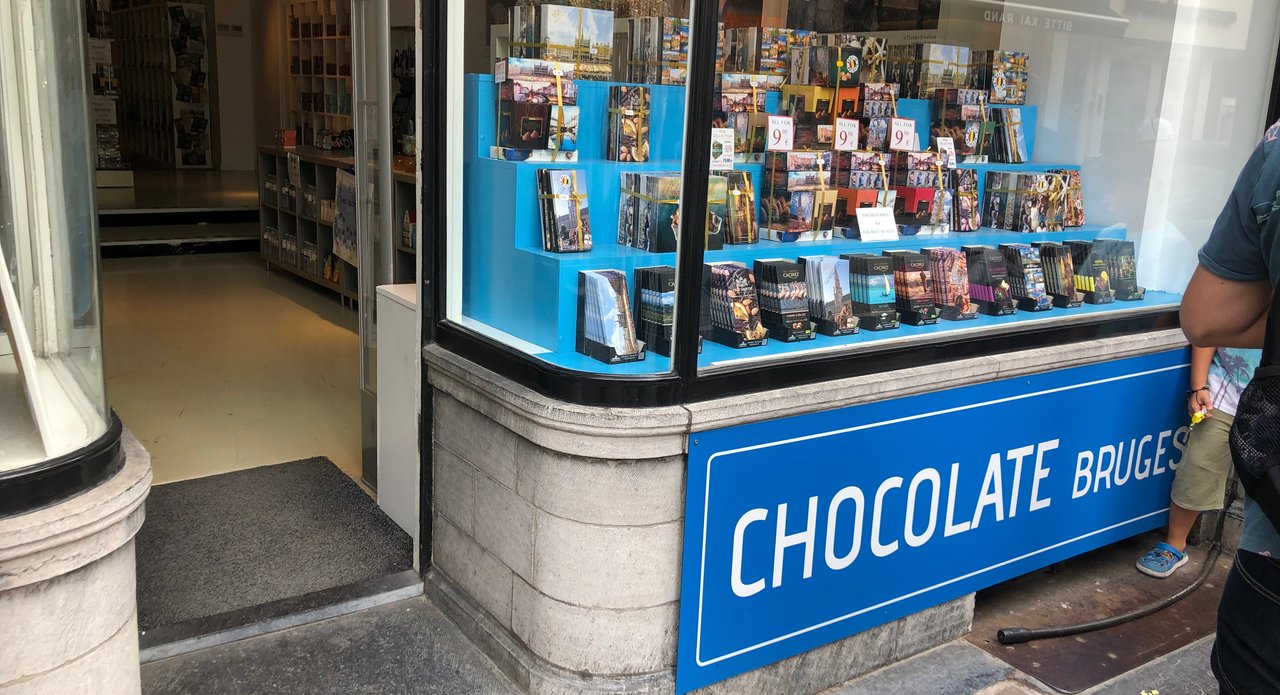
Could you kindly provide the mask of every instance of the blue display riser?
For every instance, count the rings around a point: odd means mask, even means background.
[[[490,146],[497,144],[497,90],[490,75],[468,75],[465,85],[464,244],[463,311],[470,317],[550,351],[544,358],[571,368],[614,373],[653,373],[669,370],[670,360],[653,354],[641,364],[607,366],[575,353],[577,272],[611,267],[631,275],[637,267],[675,264],[675,253],[657,254],[616,245],[620,172],[680,170],[685,94],[683,87],[651,86],[651,162],[623,163],[606,161],[608,83],[579,82],[580,125],[578,163],[512,162],[489,159]],[[1101,235],[1124,237],[1124,229],[1093,226],[1056,233],[1024,234],[991,230],[937,237],[907,237],[895,242],[871,243],[840,239],[786,244],[768,241],[706,253],[706,260],[750,263],[759,258],[794,258],[801,255],[873,252],[892,249],[1095,238]],[[594,250],[579,255],[543,252],[535,172],[545,167],[581,170],[593,232]],[[926,100],[900,100],[899,115],[916,119],[918,130],[926,140],[932,104]],[[1035,108],[1023,107],[1029,150],[1034,146]],[[1038,170],[1052,165],[975,165],[978,169]],[[763,168],[761,164],[738,166],[753,173],[759,200]],[[770,340],[770,347],[732,353],[767,354],[790,347]],[[703,358],[718,362],[716,345]],[[778,95],[770,94],[771,108],[776,110]],[[867,340],[857,337],[819,340]]]

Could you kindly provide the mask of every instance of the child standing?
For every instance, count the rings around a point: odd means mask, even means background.
[[[1228,438],[1240,396],[1261,361],[1261,349],[1201,348],[1193,347],[1188,408],[1194,424],[1198,412],[1204,419],[1193,425],[1182,461],[1176,472],[1172,488],[1167,537],[1137,561],[1137,570],[1154,577],[1165,578],[1187,562],[1186,542],[1191,528],[1201,512],[1221,509],[1227,477],[1232,465]]]

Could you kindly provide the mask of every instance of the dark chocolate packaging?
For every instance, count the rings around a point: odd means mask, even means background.
[[[846,260],[833,256],[808,256],[799,258],[797,262],[805,267],[809,315],[819,333],[830,336],[848,335],[859,332],[859,319],[855,316],[851,302],[849,265]]]
[[[671,356],[675,305],[675,269],[670,266],[657,266],[636,269],[634,273],[634,312],[637,336],[654,352],[664,356]]]
[[[999,250],[985,246],[965,246],[961,249],[966,253],[970,282],[969,289],[972,300],[981,313],[994,316],[1013,315],[1017,310],[1011,294],[1007,267],[1003,256]]]
[[[937,322],[939,313],[932,296],[928,259],[923,253],[905,250],[886,251],[882,254],[892,259],[894,272],[896,303],[902,322],[912,325],[929,325]]]
[[[744,264],[726,261],[704,264],[703,283],[703,311],[706,317],[704,324],[706,331],[705,338],[733,348],[759,347],[767,343],[768,330],[762,323],[755,276]]]
[[[757,280],[761,309],[761,319],[771,338],[787,342],[795,342],[814,339],[815,333],[809,314],[808,297],[805,264],[784,259],[759,259],[754,262],[754,269]]]
[[[978,309],[971,299],[970,292],[967,254],[959,250],[945,247],[921,249],[928,254],[930,269],[931,293],[935,304],[939,307],[941,318],[952,321],[977,319]]]
[[[1071,252],[1075,274],[1075,283],[1078,296],[1085,303],[1098,305],[1112,303],[1115,297],[1111,289],[1111,279],[1106,259],[1096,251],[1094,241],[1069,240],[1063,243]]]
[[[578,278],[578,327],[576,345],[578,352],[603,362],[611,364],[639,361],[645,359],[645,345],[636,336],[625,273],[618,270],[579,271]]]
[[[1060,308],[1075,308],[1080,306],[1082,302],[1076,290],[1074,265],[1070,250],[1061,244],[1050,242],[1039,242],[1033,245],[1039,249],[1045,277],[1046,291],[1050,294],[1054,306]]]
[[[1039,249],[1027,243],[1000,244],[1000,250],[1005,258],[1012,295],[1019,310],[1032,312],[1047,311],[1053,307],[1052,298],[1047,291],[1044,271],[1041,264],[1041,258]]]

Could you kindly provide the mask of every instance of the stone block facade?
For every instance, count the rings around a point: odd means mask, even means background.
[[[581,692],[671,693],[674,689],[685,496],[686,443],[691,433],[1070,366],[1177,348],[1185,344],[1177,330],[1084,343],[1068,354],[1061,349],[1034,350],[917,369],[781,390],[761,399],[727,399],[666,408],[636,409],[591,408],[553,401],[434,346],[424,352],[433,389],[433,573],[428,590],[438,602],[520,687],[538,694]],[[814,693],[960,636],[970,629],[974,603],[972,594],[706,688],[711,693]]]

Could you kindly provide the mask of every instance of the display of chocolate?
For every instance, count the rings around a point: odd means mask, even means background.
[[[769,91],[779,91],[785,81],[780,76],[742,73],[726,73],[721,75],[718,91],[716,95],[717,102],[713,110],[726,114],[762,112],[766,111],[766,99]]]
[[[710,251],[722,249],[726,241],[730,214],[729,205],[728,178],[722,175],[710,175],[708,185],[708,191],[705,250]]]
[[[929,260],[924,253],[906,250],[883,251],[883,255],[892,259],[893,266],[897,309],[902,322],[911,325],[931,325],[937,323],[940,312],[934,300],[930,279]]]
[[[614,85],[609,87],[609,124],[606,156],[610,161],[633,162],[644,162],[649,160],[650,145],[649,141],[651,96],[649,87]]]
[[[702,311],[708,315],[709,320],[702,323],[709,327],[703,337],[734,348],[758,347],[767,343],[768,331],[761,322],[761,312],[757,297],[756,280],[751,270],[741,263],[727,262],[704,263]]]
[[[1080,169],[1049,169],[1048,173],[1057,174],[1065,177],[1066,197],[1063,206],[1063,227],[1067,228],[1084,226],[1086,220],[1082,187],[1082,177]]]
[[[1077,292],[1074,265],[1070,249],[1056,242],[1038,242],[1033,245],[1040,250],[1042,267],[1044,271],[1046,290],[1052,298],[1053,306],[1061,308],[1075,308],[1081,306],[1082,300]]]
[[[1065,177],[1059,174],[1051,174],[1040,172],[1023,172],[987,171],[983,219],[988,227],[1023,232],[1061,231],[1064,207],[1067,202]]]
[[[687,80],[687,71],[689,43],[689,23],[687,19],[661,16],[630,17],[621,21],[628,27],[628,56],[618,61],[620,67],[619,76],[626,81],[654,84],[683,85]]]
[[[1021,109],[1017,107],[988,108],[988,113],[995,129],[992,146],[989,153],[990,160],[994,162],[1013,163],[1025,163],[1029,161],[1027,141],[1022,121]]]
[[[792,48],[790,58],[790,83],[794,85],[811,85],[823,87],[855,87],[861,82],[861,47],[856,47],[821,45],[811,45],[806,47]]]
[[[887,39],[861,36],[850,33],[823,33],[814,35],[811,42],[812,46],[830,46],[856,49],[859,62],[860,75],[856,81],[865,82],[877,82],[884,81],[887,55]]]
[[[851,301],[849,263],[844,259],[833,256],[808,256],[797,259],[805,268],[809,316],[818,332],[830,336],[837,336],[857,333],[859,329],[859,320],[854,314]]]
[[[950,169],[946,168],[941,154],[933,151],[912,151],[910,152],[896,152],[890,155],[888,167],[891,175],[890,185],[911,188],[927,188],[950,187]]]
[[[754,262],[754,272],[758,282],[761,311],[761,321],[773,339],[788,342],[795,342],[814,339],[816,334],[809,316],[808,296],[805,264],[784,259],[759,259]]]
[[[588,204],[583,173],[577,170],[551,169],[538,169],[536,176],[541,214],[543,244],[546,251],[559,253],[591,251],[592,243]]]
[[[918,96],[921,65],[917,56],[917,44],[894,44],[887,47],[885,81],[902,85],[898,94],[899,98],[914,98]]]
[[[638,267],[634,272],[634,313],[637,336],[652,352],[671,357],[675,308],[676,282],[675,268],[670,266]]]
[[[967,254],[957,249],[941,247],[922,249],[922,253],[927,254],[929,265],[931,292],[935,304],[940,311],[941,318],[952,321],[977,319],[978,307],[971,302]]]
[[[754,244],[760,239],[756,221],[756,209],[755,196],[751,174],[744,171],[734,170],[726,173],[728,197],[728,224],[725,244]]]
[[[1095,251],[1095,243],[1087,240],[1068,240],[1063,244],[1071,253],[1075,274],[1075,284],[1078,297],[1085,303],[1097,305],[1112,303],[1115,297],[1111,289],[1111,280],[1107,260]]]
[[[1006,243],[999,247],[1005,258],[1012,295],[1019,310],[1033,312],[1050,310],[1053,306],[1052,299],[1048,292],[1039,249],[1029,244],[1021,243]]]
[[[682,187],[682,175],[678,172],[622,173],[619,203],[619,220],[618,243],[653,252],[675,252],[680,228],[680,199]]]
[[[917,82],[918,88],[916,94],[921,98],[929,98],[933,90],[941,88],[967,88],[971,82],[971,49],[967,47],[932,43],[921,43],[913,46],[915,52],[914,59],[920,64]]]
[[[827,87],[784,85],[782,89],[782,101],[784,113],[793,117],[793,150],[831,150],[834,138],[834,117],[833,110],[836,89]]]
[[[747,154],[752,153],[758,154],[766,152],[767,137],[770,114],[762,112],[753,112],[749,113],[727,113],[727,126],[734,130],[735,152]]]
[[[893,264],[893,260],[888,257],[869,254],[846,254],[839,257],[849,264],[852,308],[859,321],[859,329],[876,331],[900,328]]]
[[[962,168],[953,170],[951,175],[953,196],[953,206],[952,227],[954,231],[961,232],[977,231],[983,225],[978,196],[978,172],[973,169],[966,169]]]
[[[761,220],[761,236],[773,241],[788,242],[830,239],[834,229],[835,206],[838,199],[837,191],[832,187],[832,152],[776,152],[767,154]]]
[[[578,73],[573,63],[536,59],[511,57],[499,62],[497,68],[499,72],[505,71],[506,78],[499,82],[499,101],[507,102],[576,105],[578,92],[576,81]]]
[[[1017,309],[1012,298],[1007,266],[1002,253],[996,249],[986,246],[964,246],[960,249],[965,253],[969,274],[969,291],[971,299],[981,313],[994,316],[1002,316],[1016,313]]]
[[[888,187],[888,154],[876,151],[847,151],[833,153],[833,181],[838,187],[856,189],[882,189]]]
[[[935,224],[935,217],[934,212],[938,189],[900,186],[894,188],[896,195],[894,203],[894,213],[897,224],[901,226],[914,226]]]
[[[579,271],[578,276],[578,326],[576,346],[578,352],[603,362],[612,364],[639,361],[645,358],[645,344],[637,338],[631,310],[626,275],[621,270],[603,270]]]
[[[1113,298],[1120,301],[1139,301],[1145,298],[1145,290],[1137,285],[1137,275],[1135,251],[1133,242],[1119,239],[1097,239],[1094,244],[1093,252],[1105,260],[1110,279],[1110,288]]]
[[[1029,54],[1024,52],[1003,50],[975,51],[972,56],[973,76],[973,84],[985,93],[987,102],[993,104],[1025,104],[1029,71]]]
[[[578,79],[598,81],[613,80],[614,15],[611,10],[547,4],[538,6],[520,5],[510,9],[511,46],[509,54],[512,58],[543,59],[567,62],[574,66]]]
[[[931,128],[932,137],[949,137],[953,139],[957,156],[961,158],[984,154],[990,146],[989,138],[984,138],[984,124],[987,118],[980,91],[969,89],[938,89],[933,92],[934,119]]]

